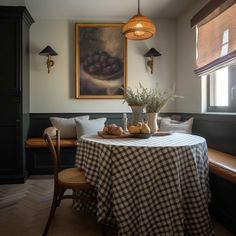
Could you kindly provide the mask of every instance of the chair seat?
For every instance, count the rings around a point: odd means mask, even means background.
[[[91,187],[86,180],[84,171],[81,170],[77,168],[68,168],[64,170],[63,170],[58,173],[58,178],[59,184],[66,188],[71,188],[75,189],[78,187],[79,189],[84,188],[82,189],[87,189]]]

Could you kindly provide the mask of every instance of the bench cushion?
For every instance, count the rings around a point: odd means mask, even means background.
[[[26,148],[47,148],[48,146],[44,140],[43,138],[29,138],[31,139],[27,139],[25,145]],[[77,140],[75,139],[61,139],[61,147],[65,147],[63,148],[69,147],[67,148],[72,147],[76,147]]]
[[[214,149],[209,148],[208,150],[209,166],[211,171],[218,175],[219,175],[225,179],[226,179],[234,183],[236,183],[236,156],[231,155],[223,152],[218,151]]]

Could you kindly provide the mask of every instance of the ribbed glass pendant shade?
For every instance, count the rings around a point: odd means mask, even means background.
[[[155,34],[156,30],[155,26],[152,22],[151,20],[144,16],[140,13],[140,1],[138,0],[138,14],[134,16],[124,25],[122,30],[124,35],[127,39],[134,40],[144,40],[150,38]]]

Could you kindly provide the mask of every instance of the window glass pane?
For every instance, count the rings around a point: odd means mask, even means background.
[[[235,107],[236,109],[236,65],[231,65],[229,68],[229,88],[230,94],[229,94],[231,105]]]
[[[223,36],[221,50],[221,56],[224,56],[228,54],[229,44],[229,31],[228,29],[224,31]]]
[[[228,67],[224,67],[224,68],[218,70],[214,72],[210,75],[210,106],[228,106],[229,104],[228,84]]]

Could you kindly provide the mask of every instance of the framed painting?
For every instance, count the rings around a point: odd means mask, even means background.
[[[127,39],[123,36],[122,31],[123,24],[84,24],[76,23],[75,27],[76,53],[76,98],[84,99],[111,98],[123,98],[124,90],[127,85],[126,77],[127,55]]]

